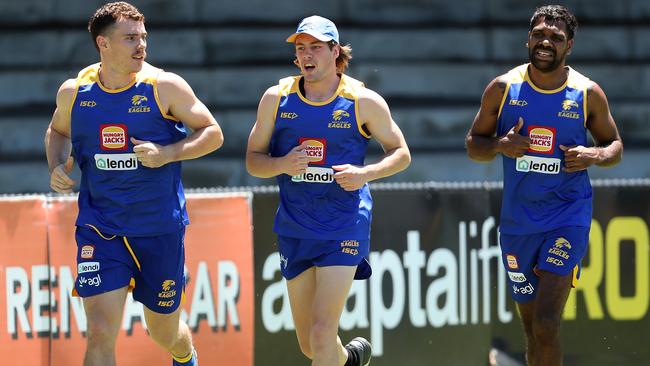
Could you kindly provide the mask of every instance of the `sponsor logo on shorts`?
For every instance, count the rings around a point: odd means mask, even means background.
[[[138,162],[137,158],[135,154],[130,153],[128,154],[95,154],[94,156],[97,168],[101,170],[136,170],[138,167]]]
[[[329,168],[307,167],[306,172],[302,174],[291,177],[293,182],[321,183],[332,183],[334,180],[334,173],[333,169]]]
[[[299,139],[299,145],[307,141],[307,146],[304,151],[307,155],[309,159],[309,163],[312,164],[321,165],[325,163],[326,151],[326,146],[327,144],[326,139],[312,138],[303,138],[305,137]]]
[[[530,147],[528,151],[531,152],[546,154],[552,154],[554,151],[554,145],[556,133],[556,129],[551,127],[541,126],[529,126],[528,129],[529,137],[531,141]]]
[[[92,245],[83,245],[81,249],[80,257],[83,259],[92,259],[94,255],[94,246]]]
[[[174,305],[175,301],[176,300],[170,300],[166,301],[159,301],[157,305],[161,307],[172,307]]]
[[[527,280],[524,274],[519,272],[513,272],[509,271],[507,272],[511,281],[514,282],[519,283],[526,282]]]
[[[286,269],[288,264],[288,260],[285,256],[280,253],[280,258],[281,266],[282,266]]]
[[[519,269],[517,261],[516,256],[509,254],[506,257],[508,268],[513,269]]]
[[[557,258],[551,257],[547,257],[545,261],[559,267],[564,266],[564,262],[561,260]]]
[[[516,170],[522,172],[532,172],[546,174],[559,174],[561,165],[561,160],[557,158],[544,158],[526,155],[525,155],[516,159]]]
[[[78,281],[79,287],[84,287],[84,285],[90,286],[99,287],[102,281],[100,276],[98,273],[96,276],[92,277],[88,277],[80,276],[78,277]]]
[[[101,124],[100,127],[100,137],[101,143],[100,145],[102,150],[126,150],[128,147],[128,141],[127,126],[123,124]]]
[[[521,287],[516,286],[518,285],[513,285],[512,287],[513,291],[515,294],[519,294],[526,295],[531,294],[534,292],[534,288],[530,282],[525,286]]]
[[[77,273],[79,274],[91,272],[95,272],[99,271],[100,267],[100,266],[99,262],[83,262],[78,264],[78,269]]]
[[[165,280],[162,284],[162,291],[158,293],[158,297],[160,298],[167,299],[176,296],[177,291],[171,287],[175,287],[175,281],[173,280]]]
[[[357,255],[359,252],[357,248],[359,247],[359,242],[356,240],[345,240],[340,243],[341,249],[342,247],[341,252],[346,254]]]

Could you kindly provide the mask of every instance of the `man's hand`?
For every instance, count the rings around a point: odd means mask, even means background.
[[[359,189],[368,181],[367,176],[362,167],[360,167],[348,164],[344,164],[342,165],[336,165],[331,168],[338,172],[334,173],[334,178],[339,185],[346,191],[354,191]]]
[[[505,156],[512,158],[517,158],[523,156],[525,152],[529,149],[531,141],[529,137],[520,135],[519,132],[524,123],[523,118],[520,117],[518,123],[509,130],[507,134],[500,138],[498,142],[499,150]]]
[[[171,158],[169,157],[166,149],[162,146],[148,141],[144,141],[131,137],[131,142],[135,145],[133,151],[140,162],[143,166],[151,168],[157,168],[170,162],[171,162]]]
[[[76,182],[70,178],[69,174],[72,170],[74,162],[73,156],[70,156],[66,162],[55,167],[51,173],[50,181],[50,185],[53,190],[60,193],[72,193],[72,189]]]
[[[564,153],[564,171],[569,173],[584,170],[598,161],[598,151],[594,148],[590,148],[579,145],[565,146],[560,144],[560,148]]]
[[[286,174],[293,176],[299,175],[305,173],[309,163],[309,158],[305,152],[305,149],[309,146],[307,141],[304,141],[303,143],[295,147],[287,154],[281,159],[281,171]]]

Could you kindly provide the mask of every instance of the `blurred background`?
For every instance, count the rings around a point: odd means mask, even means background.
[[[500,159],[488,164],[475,164],[465,157],[464,137],[480,104],[480,97],[489,80],[527,61],[526,39],[530,17],[541,1],[503,0],[330,0],[326,1],[254,0],[224,1],[196,0],[132,0],[145,15],[149,35],[148,62],[184,77],[220,123],[225,133],[225,146],[208,157],[184,163],[184,180],[186,188],[275,184],[275,179],[258,180],[245,172],[244,157],[247,138],[254,121],[257,104],[264,90],[286,75],[296,74],[292,46],[284,41],[304,16],[318,14],[332,19],[338,25],[342,43],[352,44],[354,58],[348,73],[385,97],[412,150],[413,162],[408,170],[386,181],[477,181],[502,179]],[[99,61],[86,27],[90,15],[104,2],[95,0],[0,0],[0,193],[49,192],[49,180],[43,144],[44,133],[55,106],[55,95],[61,83],[87,65]],[[574,0],[564,2],[578,16],[579,28],[568,64],[600,84],[606,93],[625,144],[625,159],[612,169],[592,169],[591,178],[650,178],[650,28],[650,0]],[[377,144],[371,145],[371,159],[381,152]]]

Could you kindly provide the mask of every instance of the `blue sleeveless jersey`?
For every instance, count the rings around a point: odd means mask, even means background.
[[[279,102],[275,119],[275,125],[270,144],[270,154],[274,157],[285,156],[291,149],[305,141],[309,144],[307,152],[310,157],[310,163],[306,173],[292,177],[283,173],[276,178],[280,189],[280,204],[275,218],[274,231],[283,236],[306,239],[341,240],[352,239],[365,240],[369,239],[371,218],[372,200],[367,183],[357,191],[347,192],[337,184],[333,177],[334,172],[331,166],[344,164],[363,165],[368,143],[370,136],[364,131],[358,118],[358,93],[364,87],[362,83],[343,74],[338,89],[329,100],[318,103],[307,100],[301,93],[299,87],[300,77],[289,77],[279,81]]]
[[[152,236],[176,231],[189,223],[185,206],[185,201],[181,179],[181,162],[173,162],[158,168],[148,168],[141,165],[133,152],[133,145],[130,141],[131,137],[164,145],[172,144],[186,137],[185,126],[175,118],[161,112],[156,86],[158,74],[163,71],[146,63],[132,83],[125,87],[117,90],[106,89],[99,80],[99,64],[94,64],[81,71],[77,78],[77,91],[71,109],[71,127],[72,153],[82,173],[78,200],[79,212],[76,226],[93,225],[103,233],[125,236]]]
[[[507,234],[520,235],[544,232],[566,226],[590,226],[592,211],[592,191],[587,170],[571,173],[562,172],[564,165],[564,153],[559,146],[587,145],[586,121],[587,117],[587,90],[590,80],[569,67],[568,81],[556,90],[543,90],[535,86],[531,81],[528,74],[528,63],[510,70],[507,74],[507,86],[500,108],[497,123],[497,132],[499,136],[506,134],[522,117],[524,121],[520,134],[529,136],[532,142],[529,149],[522,158],[513,159],[503,155],[504,188],[500,227],[500,231]]]

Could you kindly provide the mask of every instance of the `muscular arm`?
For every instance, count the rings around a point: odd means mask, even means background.
[[[160,76],[158,82],[158,91],[163,112],[177,118],[194,131],[191,135],[173,144],[162,146],[146,141],[131,139],[136,145],[134,151],[143,165],[150,167],[158,167],[170,162],[194,159],[205,155],[221,147],[223,143],[223,135],[220,127],[208,109],[196,96],[187,82],[178,75],[164,71]]]
[[[610,112],[608,102],[605,94],[601,88],[595,83],[592,88],[588,91],[588,114],[587,127],[595,140],[596,145],[597,159],[594,163],[600,166],[611,166],[617,164],[622,158],[623,148],[623,144],[614,120]]]
[[[410,152],[401,131],[392,118],[388,105],[380,95],[370,89],[364,89],[359,99],[359,118],[371,134],[380,144],[384,151],[384,156],[377,162],[360,167],[349,164],[340,165],[331,167],[337,172],[334,176],[337,182],[344,190],[351,191],[359,189],[367,182],[393,175],[407,168],[411,161]]]
[[[483,94],[481,102],[481,106],[465,139],[468,155],[472,160],[479,161],[492,161],[498,152],[512,158],[521,157],[529,147],[530,143],[530,139],[518,133],[523,124],[523,120],[520,118],[519,122],[503,136],[496,136],[497,122],[499,108],[507,85],[503,76],[496,78],[488,84]]]
[[[621,160],[623,151],[623,145],[615,123],[611,115],[605,94],[597,84],[593,83],[588,89],[587,102],[587,127],[595,140],[596,146],[592,147],[578,146],[560,146],[565,155],[565,165],[564,170],[567,172],[575,172],[583,170],[594,164],[601,166],[612,166],[616,164]]]
[[[275,86],[268,89],[261,98],[258,108],[256,121],[249,136],[246,154],[246,166],[249,174],[261,178],[269,178],[282,174],[297,175],[302,173],[306,170],[309,160],[303,150],[306,146],[306,142],[293,148],[288,154],[283,157],[271,157],[269,154],[269,146],[274,129],[276,108],[279,99],[278,88],[279,87]]]
[[[54,112],[50,123],[46,131],[44,142],[50,175],[50,184],[51,188],[60,193],[67,193],[71,192],[75,182],[67,175],[72,168],[72,159],[69,160],[71,151],[71,138],[70,140],[71,126],[70,113],[75,91],[76,83],[74,79],[69,79],[61,85],[57,93],[56,100],[56,108]]]

